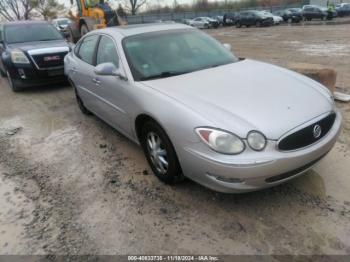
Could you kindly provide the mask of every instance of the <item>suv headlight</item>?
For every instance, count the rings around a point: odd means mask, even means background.
[[[257,151],[261,151],[266,147],[267,141],[264,135],[261,133],[257,131],[251,131],[248,133],[247,140],[248,144],[253,150]]]
[[[195,130],[201,139],[212,149],[220,153],[227,154],[238,154],[243,152],[245,148],[245,143],[236,135],[227,131],[219,130],[218,129],[201,127],[202,128],[196,128]]]
[[[12,63],[17,64],[29,64],[30,62],[23,52],[20,50],[14,50],[12,51],[11,52],[11,59]]]

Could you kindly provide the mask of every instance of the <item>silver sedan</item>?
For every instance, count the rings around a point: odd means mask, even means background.
[[[313,166],[330,151],[337,139],[341,126],[341,116],[335,107],[331,93],[322,85],[297,73],[272,65],[248,59],[238,59],[231,53],[229,45],[223,45],[203,32],[182,24],[150,24],[113,28],[93,31],[83,37],[65,58],[65,72],[75,90],[78,105],[83,113],[96,115],[142,147],[150,166],[157,177],[167,183],[177,182],[187,177],[211,189],[223,192],[243,192],[256,190],[276,185],[297,177]]]

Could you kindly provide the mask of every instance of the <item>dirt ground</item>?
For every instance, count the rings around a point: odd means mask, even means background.
[[[69,86],[51,86],[43,88],[35,88],[16,94],[10,91],[5,78],[0,81],[0,254],[7,254],[230,254],[350,254],[350,104],[336,103],[344,115],[344,127],[336,145],[326,158],[306,175],[280,186],[259,192],[237,195],[219,194],[189,181],[176,186],[165,185],[158,181],[148,167],[141,150],[99,119],[82,115],[77,107],[72,90]],[[344,91],[350,92],[350,36],[349,25],[316,26],[283,26],[267,28],[227,28],[207,31],[221,41],[231,43],[236,56],[253,58],[278,64],[290,61],[326,64],[338,70],[338,86]]]

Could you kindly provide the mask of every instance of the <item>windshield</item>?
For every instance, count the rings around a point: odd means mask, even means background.
[[[239,61],[233,55],[218,42],[206,34],[196,30],[173,30],[171,31],[166,31],[142,34],[128,37],[123,40],[123,47],[131,70],[135,81],[140,81],[144,80],[168,77],[175,75],[183,74],[204,69],[218,66]]]
[[[63,38],[61,34],[56,30],[56,28],[49,24],[18,24],[16,25],[10,25],[6,26],[5,31],[5,36],[6,42],[10,44],[13,43],[19,43],[28,42],[41,41],[62,40]]]
[[[65,20],[58,20],[57,23],[59,26],[68,25],[69,24],[69,20],[67,19]]]

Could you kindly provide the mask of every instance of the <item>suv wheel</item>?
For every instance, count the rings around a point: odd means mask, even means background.
[[[8,75],[0,69],[0,76],[2,77],[6,77]]]
[[[89,32],[88,28],[84,23],[81,27],[81,36],[83,36]]]
[[[169,138],[163,129],[156,123],[152,121],[147,121],[142,128],[140,140],[142,146],[148,162],[152,170],[157,177],[162,181],[169,184],[175,183],[181,181],[183,177],[181,169],[176,153],[172,144]]]
[[[261,22],[259,21],[256,22],[256,27],[261,27]]]
[[[236,28],[241,28],[241,26],[240,22],[237,22],[236,24]]]
[[[13,80],[8,71],[6,72],[8,83],[13,92],[18,92],[22,90],[14,80]]]

